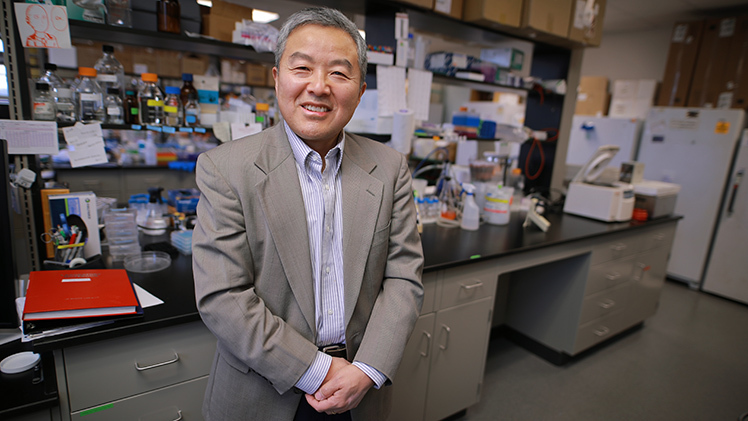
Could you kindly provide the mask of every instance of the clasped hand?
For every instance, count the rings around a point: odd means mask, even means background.
[[[341,413],[355,408],[360,402],[365,394],[374,383],[365,373],[343,358],[333,357],[330,368],[319,389],[312,395],[308,394],[305,396],[309,405],[317,411],[332,414]]]

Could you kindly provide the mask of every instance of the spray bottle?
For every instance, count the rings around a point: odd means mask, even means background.
[[[460,225],[463,230],[468,230],[473,231],[478,229],[480,224],[480,210],[474,199],[475,186],[468,183],[464,183],[462,188],[466,191],[466,195],[463,207],[461,225]]]

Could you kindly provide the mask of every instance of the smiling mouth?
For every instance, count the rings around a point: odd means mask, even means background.
[[[332,110],[328,108],[323,106],[306,105],[302,105],[303,108],[309,111],[316,112],[327,112]]]

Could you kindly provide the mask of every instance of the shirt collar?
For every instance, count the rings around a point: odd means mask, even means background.
[[[298,135],[294,133],[284,120],[283,124],[293,152],[294,158],[298,165],[302,168],[307,168],[307,161],[310,157],[310,153],[319,156],[317,152],[311,149]],[[345,132],[341,131],[338,142],[327,154],[325,158],[328,165],[333,164],[335,174],[339,170],[342,160],[341,158],[344,150],[345,136]]]

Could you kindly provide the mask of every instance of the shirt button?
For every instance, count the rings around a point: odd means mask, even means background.
[[[333,310],[329,309],[327,313],[329,314],[327,315],[333,315]]]
[[[325,271],[328,275],[330,272],[330,267],[326,267],[325,270]]]
[[[329,190],[329,185],[325,184],[324,187],[325,190]]]

